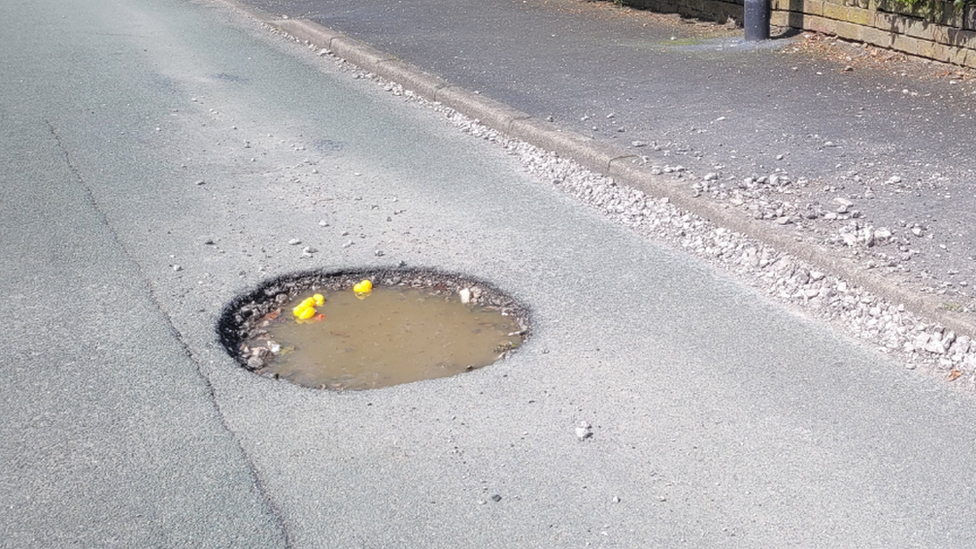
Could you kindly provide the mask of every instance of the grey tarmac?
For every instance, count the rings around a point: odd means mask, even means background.
[[[175,0],[17,0],[0,4],[0,19],[8,22],[0,51],[1,250],[0,317],[6,320],[0,391],[6,414],[0,426],[0,547],[789,547],[968,547],[973,538],[975,412],[971,398],[877,355],[690,257],[660,246],[551,188],[505,150],[456,128],[442,111],[385,91],[346,64],[291,42],[220,4]],[[253,375],[238,366],[217,342],[215,324],[225,304],[274,276],[309,269],[383,268],[402,263],[486,278],[531,308],[534,337],[508,359],[469,374],[366,392],[324,393]]]

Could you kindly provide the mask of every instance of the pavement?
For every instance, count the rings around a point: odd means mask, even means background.
[[[241,2],[302,39],[333,42],[345,57],[368,49],[369,55],[351,60],[526,141],[574,157],[588,167],[655,196],[667,196],[686,210],[768,243],[858,284],[939,324],[976,337],[976,304],[972,289],[976,281],[976,233],[971,212],[976,211],[976,162],[968,147],[976,138],[974,72],[808,34],[774,31],[774,41],[750,44],[741,40],[741,30],[597,2],[570,0],[461,0],[447,10],[436,0],[376,4],[350,0],[245,0]],[[775,175],[789,183],[758,190],[749,181]],[[315,29],[295,27],[295,19],[321,25]],[[676,168],[687,170],[668,178],[654,175]],[[419,72],[436,80],[403,80]],[[642,159],[636,170],[626,156]],[[875,229],[891,237],[873,239]],[[567,144],[567,133],[579,138]]]
[[[976,415],[971,398],[850,341],[844,335],[797,314],[694,258],[654,243],[547,186],[506,151],[445,124],[444,113],[387,93],[370,80],[213,2],[173,0],[17,0],[0,4],[0,19],[7,22],[0,49],[0,228],[0,317],[5,321],[0,369],[0,547],[349,547],[970,547],[976,533],[973,521]],[[224,306],[272,278],[300,271],[392,267],[402,263],[487,278],[531,309],[534,336],[508,359],[467,374],[364,392],[316,391],[246,372],[222,348],[215,329]],[[580,442],[574,431],[585,420],[594,435]],[[292,240],[317,248],[310,259]]]

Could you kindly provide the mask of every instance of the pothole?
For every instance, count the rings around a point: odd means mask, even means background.
[[[522,345],[530,333],[528,312],[525,307],[493,285],[473,278],[428,270],[404,270],[400,269],[334,273],[312,272],[286,276],[269,282],[225,307],[218,326],[221,342],[237,363],[260,375],[283,379],[307,387],[336,390],[360,390],[396,385],[420,380],[452,376],[487,366],[505,357]]]

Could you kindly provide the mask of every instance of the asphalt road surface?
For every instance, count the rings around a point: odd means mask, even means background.
[[[0,5],[5,30],[0,39],[0,252],[0,317],[4,321],[0,392],[0,547],[39,547],[970,547],[973,539],[976,419],[972,400],[885,360],[685,257],[649,243],[534,180],[506,153],[454,129],[437,113],[402,99],[214,4],[174,0],[12,0]],[[269,278],[299,270],[394,266],[400,262],[487,278],[531,307],[534,337],[510,359],[469,374],[366,392],[326,393],[256,376],[238,367],[217,342],[215,326],[223,305]],[[574,431],[581,420],[592,425],[593,436],[580,442]],[[304,244],[319,250],[303,259]]]

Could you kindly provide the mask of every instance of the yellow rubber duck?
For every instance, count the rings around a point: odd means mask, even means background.
[[[316,317],[316,311],[315,307],[324,304],[325,298],[320,294],[316,294],[311,297],[307,298],[294,308],[293,309],[293,314],[299,323]]]
[[[371,281],[367,279],[365,279],[360,282],[354,285],[353,289],[357,296],[363,297],[371,292],[373,287]]]

